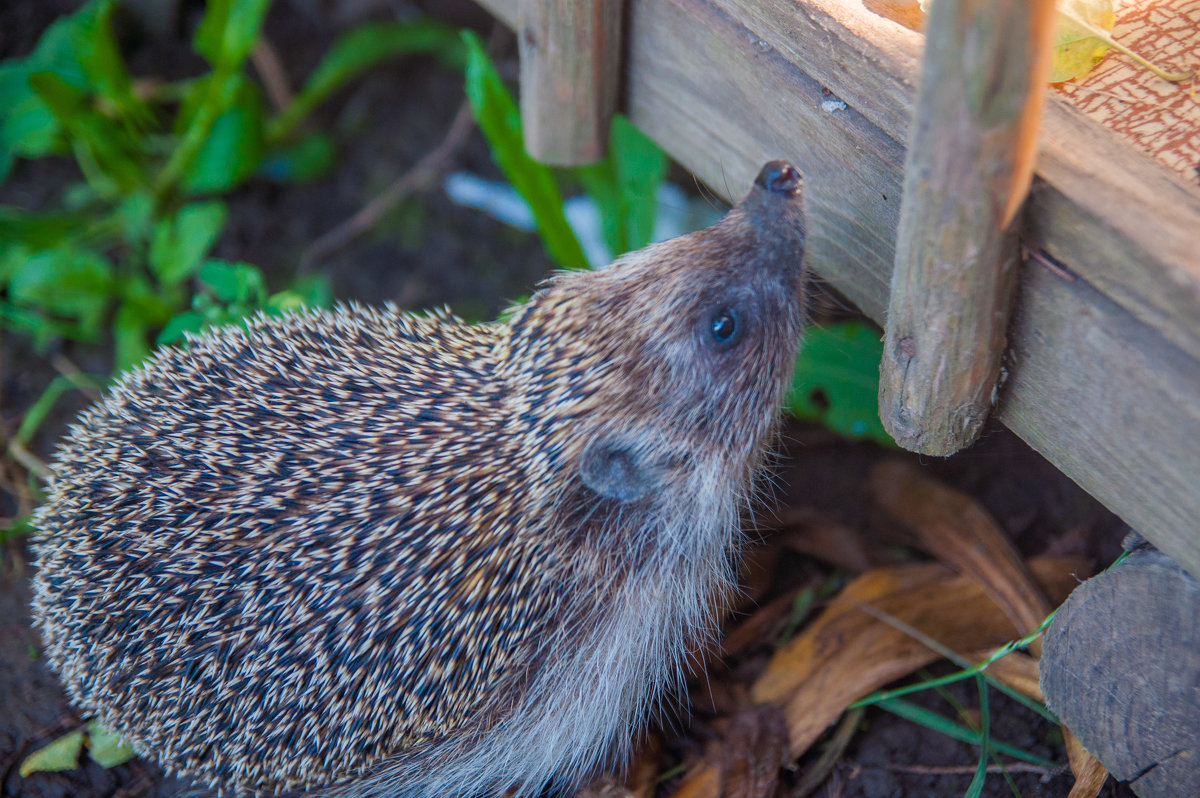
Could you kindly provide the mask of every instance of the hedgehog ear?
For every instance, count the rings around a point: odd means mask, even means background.
[[[585,485],[601,496],[621,501],[631,501],[641,498],[652,490],[658,482],[658,468],[643,455],[631,441],[609,436],[594,437],[585,447],[580,458],[580,476]]]

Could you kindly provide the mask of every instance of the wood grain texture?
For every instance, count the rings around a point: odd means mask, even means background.
[[[1042,100],[1044,83],[1035,78],[1034,4],[1023,0],[937,0],[926,22],[926,43],[918,105],[906,159],[902,205],[880,377],[879,408],[884,427],[902,447],[925,454],[947,456],[975,442],[990,412],[1004,347],[1017,262],[1017,235],[1004,222],[1012,197],[1027,109]]]
[[[1044,654],[1041,664],[1041,685],[1050,707],[1119,781],[1126,781],[1142,798],[1196,795],[1200,774],[1200,584],[1159,551],[1135,551],[1126,561],[1079,586],[1061,608],[1044,637]]]
[[[1010,334],[1014,359],[998,411],[999,419],[1192,572],[1200,576],[1200,487],[1200,289],[1200,193],[1053,98],[1046,111],[1037,179],[1027,208],[1030,243],[1068,266],[1073,282],[1037,266],[1027,266]],[[761,16],[749,21],[733,3],[710,0],[629,0],[625,108],[635,123],[725,198],[742,194],[764,162],[777,156],[791,159],[805,174],[811,213],[808,258],[812,269],[878,321],[884,321],[896,238],[906,125],[921,36],[845,0],[763,0]],[[503,20],[515,19],[515,0],[483,0]],[[819,78],[792,59],[799,50],[820,61]],[[849,105],[843,110],[823,110],[827,88]],[[767,11],[801,20],[785,30],[772,22]],[[886,24],[888,42],[869,48]],[[887,114],[890,104],[907,102],[901,114]],[[819,15],[820,29],[800,24]],[[890,99],[867,103],[870,94]]]
[[[533,158],[553,165],[582,165],[604,158],[612,116],[615,110],[620,70],[622,0],[519,0],[520,101],[526,148]]]

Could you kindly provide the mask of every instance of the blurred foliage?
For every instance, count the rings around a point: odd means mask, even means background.
[[[810,326],[805,335],[803,347],[798,357],[791,387],[785,400],[785,409],[796,417],[819,422],[848,438],[870,440],[884,446],[895,447],[895,443],[883,426],[878,413],[879,366],[883,353],[882,333],[869,322],[853,320]]]
[[[473,32],[462,33],[466,48],[466,92],[477,122],[487,139],[494,161],[529,205],[547,253],[559,266],[569,269],[585,269],[589,265],[578,239],[565,216],[561,184],[581,183],[600,209],[606,246],[615,256],[650,244],[655,224],[659,187],[665,180],[669,159],[661,148],[620,115],[614,117],[607,158],[595,164],[581,167],[552,168],[534,160],[526,153],[519,109],[490,57]]]
[[[178,342],[182,333],[258,310],[272,313],[305,302],[328,302],[328,291],[311,279],[275,296],[267,293],[261,274],[250,265],[222,263],[207,257],[227,222],[228,209],[220,197],[255,176],[282,182],[312,179],[331,169],[334,145],[322,132],[298,132],[311,111],[338,88],[382,60],[413,52],[430,52],[449,65],[462,66],[466,53],[456,30],[432,21],[367,24],[338,39],[289,106],[272,116],[259,87],[246,73],[246,61],[259,42],[269,0],[211,0],[193,38],[193,49],[211,68],[206,74],[171,83],[131,77],[113,33],[114,0],[95,0],[48,28],[32,55],[0,64],[0,105],[8,109],[0,126],[0,182],[8,176],[16,160],[73,153],[83,180],[63,191],[60,209],[43,214],[0,206],[0,325],[30,334],[41,350],[60,338],[96,341],[111,333],[118,371],[142,361],[154,342]]]

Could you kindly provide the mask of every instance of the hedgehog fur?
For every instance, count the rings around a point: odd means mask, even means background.
[[[802,261],[805,238],[799,173],[785,163],[771,162],[743,201],[714,227],[633,253],[601,271],[558,274],[501,322],[470,326],[442,311],[423,316],[355,305],[251,321],[200,335],[129,373],[71,428],[57,455],[48,500],[36,515],[34,612],[48,656],[77,706],[166,767],[234,795],[303,789],[348,796],[498,795],[569,787],[599,766],[619,762],[662,698],[681,687],[686,659],[715,633],[716,608],[734,586],[740,523],[794,360],[803,314]]]

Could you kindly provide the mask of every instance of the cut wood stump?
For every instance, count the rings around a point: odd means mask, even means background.
[[[1044,637],[1040,684],[1049,706],[1118,780],[1128,781],[1135,793],[1143,798],[1194,798],[1200,794],[1200,583],[1159,550],[1136,550],[1126,561],[1079,586],[1065,602]]]

